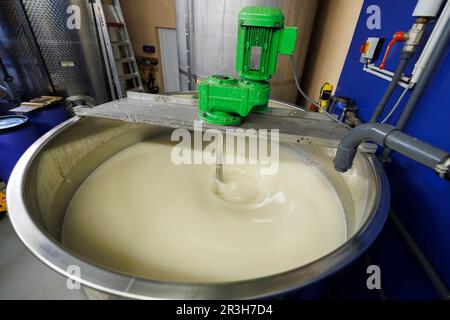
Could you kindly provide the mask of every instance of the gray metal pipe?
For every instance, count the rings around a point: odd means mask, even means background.
[[[429,84],[429,81],[435,69],[438,64],[443,53],[447,47],[450,41],[450,24],[447,24],[440,38],[439,38],[434,51],[430,54],[430,59],[426,68],[423,72],[421,77],[416,86],[409,100],[402,113],[396,126],[399,130],[403,130],[408,122],[418,102],[422,96],[426,88]]]
[[[344,137],[339,145],[334,161],[334,166],[337,171],[341,172],[345,172],[351,168],[356,155],[358,146],[365,141],[372,141],[383,147],[388,147],[434,170],[442,178],[450,180],[450,154],[445,151],[428,144],[406,134],[400,131],[391,125],[375,123],[370,123],[359,126],[351,131]]]
[[[433,169],[440,163],[450,155],[445,151],[419,140],[400,131],[395,130],[388,135],[385,140],[385,146],[398,152],[428,167]]]
[[[386,105],[397,87],[399,82],[401,79],[410,59],[412,54],[402,52],[403,57],[401,58],[397,67],[394,75],[387,89],[379,103],[375,109],[371,117],[370,122],[376,122],[385,109]]]
[[[389,217],[391,221],[396,228],[400,235],[420,266],[427,276],[435,289],[443,300],[450,300],[450,294],[449,290],[432,265],[425,256],[422,251],[417,244],[406,228],[394,212],[391,209]]]
[[[387,103],[391,97],[403,75],[408,63],[414,55],[419,45],[424,34],[426,24],[429,20],[423,17],[419,17],[405,36],[406,39],[400,56],[400,60],[393,77],[388,88],[382,98],[380,102],[375,109],[371,118],[369,122],[377,122],[378,118],[383,112]]]
[[[430,58],[427,65],[418,81],[407,104],[403,110],[396,126],[400,131],[404,130],[412,115],[418,103],[422,97],[425,90],[430,83],[430,80],[437,66],[440,61],[442,55],[445,51],[450,41],[450,24],[447,24],[444,29],[441,35],[437,41],[434,51],[431,53]],[[386,161],[389,157],[392,149],[385,149],[382,158]]]

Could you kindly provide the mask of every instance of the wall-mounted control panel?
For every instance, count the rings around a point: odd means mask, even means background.
[[[384,38],[376,37],[369,37],[366,41],[362,43],[360,50],[361,55],[360,62],[366,64],[368,64],[377,59],[380,53],[385,40]]]

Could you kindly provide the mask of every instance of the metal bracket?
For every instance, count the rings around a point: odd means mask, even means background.
[[[185,128],[192,131],[198,124],[198,113],[197,100],[171,96],[166,96],[132,92],[128,92],[128,98],[109,102],[92,108],[83,106],[75,107],[74,111],[76,115],[86,117],[97,117],[136,123],[140,123],[172,128]],[[251,113],[238,128],[243,129],[253,129],[279,130],[281,142],[305,144],[318,144],[335,149],[348,130],[344,127],[331,121],[323,115],[312,113],[295,111],[291,109],[271,108],[267,114]],[[217,129],[223,131],[237,127],[223,126],[218,126],[202,122],[202,129]]]
[[[388,81],[392,81],[394,74],[393,72],[383,69],[378,68],[378,67],[373,64],[369,64],[371,65],[364,66],[363,69],[366,72]],[[406,89],[406,88],[410,88],[410,78],[405,76],[402,76],[400,81],[398,85]]]

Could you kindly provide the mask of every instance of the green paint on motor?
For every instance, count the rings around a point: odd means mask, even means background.
[[[238,39],[236,61],[236,70],[240,76],[239,80],[229,76],[217,75],[212,76],[198,85],[199,97],[199,118],[209,123],[220,125],[238,125],[250,112],[267,112],[270,93],[270,86],[269,81],[276,69],[278,54],[287,55],[292,55],[294,51],[297,37],[297,27],[284,27],[284,15],[281,10],[269,7],[246,7],[239,13]]]

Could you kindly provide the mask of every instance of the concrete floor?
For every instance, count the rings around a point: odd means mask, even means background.
[[[66,286],[66,279],[52,270],[30,253],[21,242],[14,231],[8,217],[5,217],[0,220],[0,300],[11,299],[24,299],[29,300],[34,299],[51,300],[55,299],[60,300],[79,300],[86,299],[85,293],[81,290],[69,290]]]

